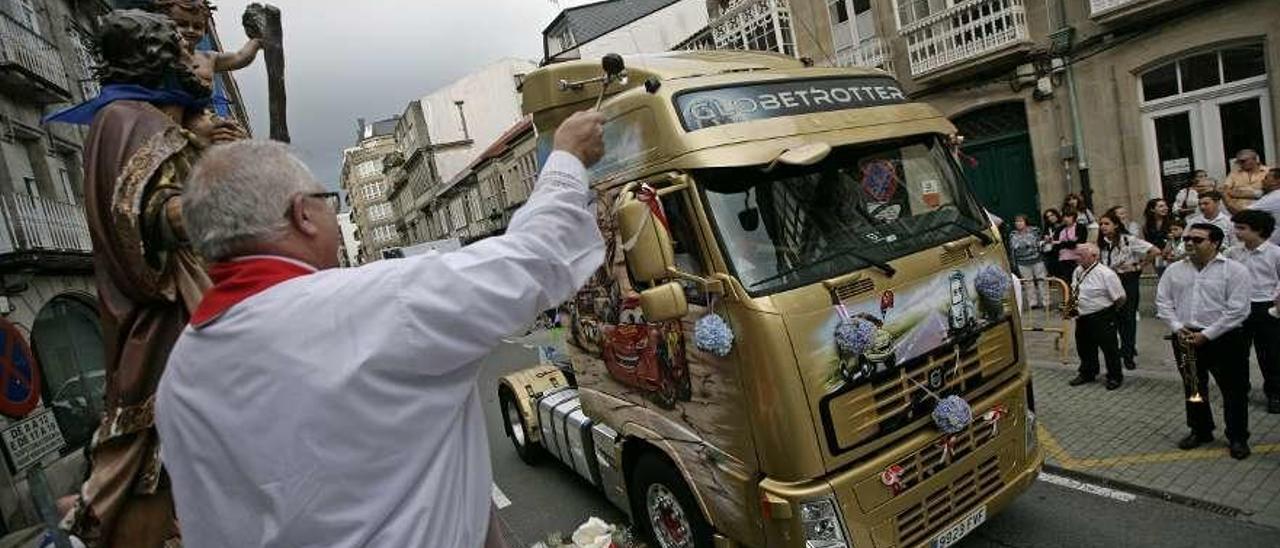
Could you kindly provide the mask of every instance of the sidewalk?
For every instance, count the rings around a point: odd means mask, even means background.
[[[1067,386],[1077,366],[1074,345],[1069,343],[1068,363],[1061,363],[1052,334],[1028,332],[1025,341],[1033,373],[1040,442],[1046,453],[1046,464],[1106,481],[1183,499],[1191,505],[1280,529],[1280,415],[1266,414],[1258,367],[1251,362],[1251,392],[1249,414],[1252,455],[1241,462],[1230,458],[1222,435],[1221,398],[1216,386],[1211,386],[1209,396],[1217,428],[1215,441],[1191,452],[1178,450],[1175,444],[1189,432],[1185,422],[1182,385],[1168,343],[1162,339],[1167,328],[1153,317],[1153,287],[1144,287],[1138,346],[1138,370],[1126,372],[1125,384],[1116,391],[1106,391],[1101,382],[1075,387]]]

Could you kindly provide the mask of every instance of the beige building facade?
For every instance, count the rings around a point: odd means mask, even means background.
[[[360,119],[358,126],[357,144],[344,151],[341,173],[341,187],[347,194],[347,200],[351,208],[351,217],[357,228],[357,236],[360,242],[356,261],[361,264],[380,259],[384,249],[402,246],[401,232],[396,225],[396,209],[391,199],[391,178],[387,175],[388,157],[397,152],[395,133],[399,118],[391,118],[369,124]]]
[[[1024,213],[1034,218],[1039,211],[1059,205],[1066,193],[1090,190],[1096,212],[1123,204],[1139,215],[1148,198],[1171,195],[1199,168],[1221,181],[1232,168],[1230,160],[1242,148],[1255,148],[1268,164],[1277,164],[1276,128],[1280,126],[1278,69],[1280,65],[1280,12],[1270,0],[1048,0],[790,0],[797,27],[797,53],[821,65],[876,65],[894,73],[914,99],[930,102],[949,116],[965,137],[966,169],[975,188],[989,208],[1002,216]]]

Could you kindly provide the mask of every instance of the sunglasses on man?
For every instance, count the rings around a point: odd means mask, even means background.
[[[1208,239],[1202,236],[1183,236],[1182,238],[1183,242],[1188,243],[1198,244],[1202,243]]]

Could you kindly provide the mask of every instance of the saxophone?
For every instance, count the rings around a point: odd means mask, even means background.
[[[1199,375],[1195,347],[1190,343],[1191,339],[1175,333],[1164,338],[1172,341],[1178,350],[1176,359],[1177,367],[1181,375],[1184,386],[1189,394],[1187,401],[1197,403],[1205,401],[1198,390],[1198,379]]]

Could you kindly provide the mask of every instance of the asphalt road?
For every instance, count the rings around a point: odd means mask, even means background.
[[[1280,530],[1269,529],[1224,516],[1144,496],[1121,493],[1103,496],[1072,487],[1040,481],[1001,514],[993,517],[956,546],[964,548],[997,547],[1191,547],[1274,548],[1280,545]],[[597,491],[566,468],[548,459],[533,468],[520,461],[503,432],[496,394],[497,377],[537,362],[535,352],[517,345],[506,345],[487,358],[480,381],[485,408],[500,518],[511,534],[513,548],[525,548],[555,532],[570,533],[591,515],[616,523],[626,518]]]

